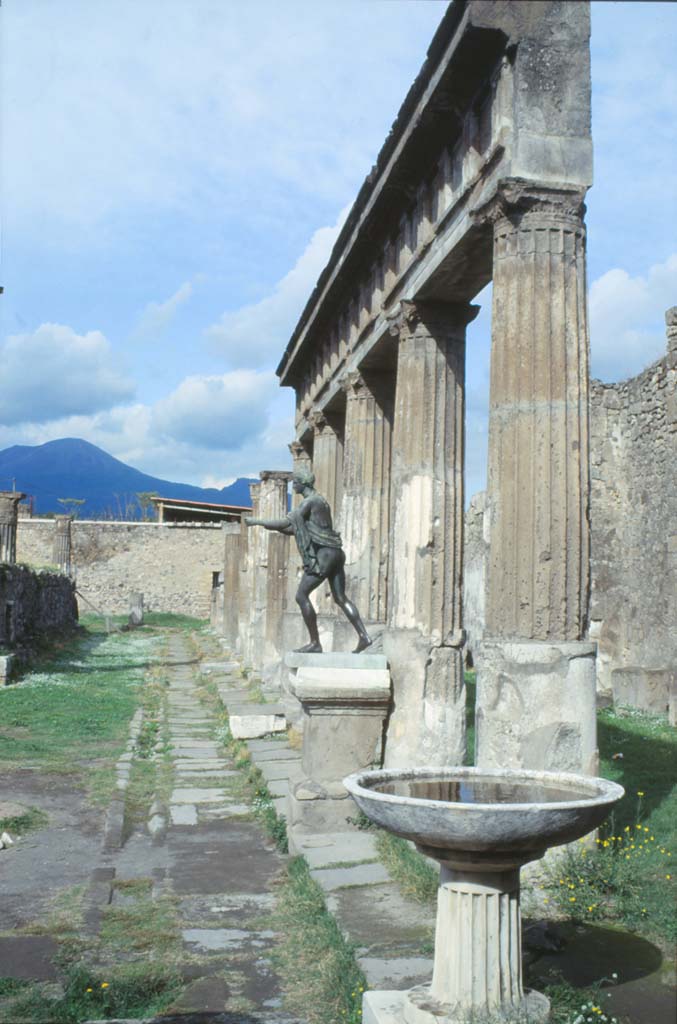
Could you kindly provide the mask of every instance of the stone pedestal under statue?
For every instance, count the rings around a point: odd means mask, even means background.
[[[385,656],[375,654],[305,654],[294,652],[285,657],[290,673],[289,688],[302,707],[303,745],[301,766],[296,777],[291,780],[287,820],[294,831],[313,833],[347,829],[346,818],[357,813],[341,780],[347,775],[382,762],[384,724],[390,707],[391,695],[390,674]]]

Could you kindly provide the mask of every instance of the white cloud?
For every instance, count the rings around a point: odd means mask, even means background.
[[[273,373],[248,370],[238,370],[221,376],[193,376],[186,378],[172,394],[157,403],[153,411],[153,429],[160,434],[207,449],[232,450],[239,448],[244,442],[261,433],[267,424],[267,408],[278,386]]]
[[[184,283],[164,302],[149,302],[141,315],[135,334],[158,334],[171,323],[179,307],[189,299],[193,293],[193,283],[189,281]]]
[[[322,227],[316,231],[295,265],[277,284],[271,294],[257,302],[223,314],[218,323],[206,329],[206,335],[233,366],[255,366],[281,357],[291,333],[317,281],[329,258],[333,246],[348,212],[346,207],[340,214],[337,223],[331,227]]]
[[[69,326],[45,323],[31,333],[11,335],[0,348],[0,424],[16,424],[28,422],[43,423],[69,415],[89,414],[112,407],[132,397],[135,389],[133,384],[117,366],[108,341],[100,331],[92,331],[80,336]]]
[[[664,262],[653,265],[644,275],[631,276],[626,270],[618,267],[608,271],[592,283],[590,290],[591,375],[609,381],[619,380],[635,375],[665,353],[665,336],[664,313],[667,308],[677,303],[677,252]]]

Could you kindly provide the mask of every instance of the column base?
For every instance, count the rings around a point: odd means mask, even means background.
[[[416,630],[388,630],[383,633],[383,649],[390,666],[393,683],[394,709],[389,720],[384,764],[386,768],[394,768],[430,765],[463,765],[466,751],[466,722],[463,647],[435,646]]]
[[[363,998],[363,1024],[478,1024],[478,1015],[472,1011],[460,1012],[439,1005],[433,1009],[424,1007],[429,990],[424,985],[407,991],[366,992]],[[545,1024],[550,1018],[550,1001],[546,996],[535,991],[526,992],[521,1006],[480,1018],[483,1024]]]
[[[597,775],[598,761],[596,737],[596,645],[588,642],[568,642],[554,643],[501,640],[484,640],[477,682],[476,741],[476,763],[478,767],[544,770]]]

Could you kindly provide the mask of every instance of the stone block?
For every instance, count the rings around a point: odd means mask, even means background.
[[[379,669],[386,670],[388,666],[386,657],[381,654],[370,653],[366,651],[359,654],[344,652],[330,652],[318,654],[311,654],[299,652],[288,652],[285,656],[285,664],[290,668],[301,669],[325,668],[340,669]]]
[[[10,682],[12,673],[14,671],[15,663],[15,655],[11,654],[8,654],[0,656],[0,685],[4,685]]]
[[[478,673],[476,723],[476,764],[485,768],[515,768],[597,774],[598,760],[596,737],[596,645],[584,642],[550,643],[494,641],[484,643],[482,664]]]
[[[229,724],[232,735],[237,739],[252,739],[278,732],[284,732],[286,728],[286,719],[279,705],[250,705],[245,707],[235,708],[229,712]]]

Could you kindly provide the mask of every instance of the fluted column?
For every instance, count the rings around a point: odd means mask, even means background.
[[[306,631],[300,611],[295,601],[296,594],[303,570],[300,556],[294,538],[290,537],[286,546],[287,560],[285,575],[286,598],[283,616],[281,646],[284,651],[294,650],[307,642]],[[293,461],[293,473],[302,468],[312,470],[312,461],[309,452],[301,441],[295,440],[289,446]],[[302,499],[302,495],[292,492],[292,507],[297,508]],[[286,684],[286,677],[283,673],[282,681]]]
[[[365,618],[372,621],[385,621],[389,536],[391,423],[373,389],[360,371],[354,371],[344,375],[339,382],[346,395],[346,407],[343,464],[343,494],[340,520],[346,557],[347,591]]]
[[[0,496],[0,562],[12,563],[16,562],[16,538],[18,515],[18,504],[26,495],[20,492],[11,492],[1,491]]]
[[[243,532],[248,528],[242,524],[232,523],[223,523],[224,537],[224,562],[223,585],[224,598],[223,621],[223,634],[232,646],[237,643],[239,615],[240,581],[241,560],[243,548]]]
[[[391,482],[393,510],[393,554],[395,571],[391,573],[389,622],[396,628],[418,628],[422,634],[444,645],[461,627],[461,584],[463,505],[465,325],[476,316],[479,306],[402,302],[402,315],[393,327],[399,337]]]
[[[481,874],[455,870],[441,865],[436,926],[435,957],[431,995],[444,1004],[460,1005],[467,1014],[488,1015],[499,1010],[520,1007],[524,996],[522,977],[519,884],[519,869]]]
[[[255,566],[257,561],[257,535],[263,531],[256,528],[248,528],[242,521],[240,578],[239,591],[238,639],[238,648],[245,661],[251,663],[252,626],[253,612]],[[252,506],[252,517],[259,517],[259,501],[260,483],[250,484],[250,498]]]
[[[342,491],[343,440],[335,427],[324,412],[317,410],[310,414],[309,421],[313,429],[313,446],[312,467],[315,478],[315,488],[329,503],[332,512],[332,516],[336,517],[340,502]]]
[[[491,519],[491,543],[487,605],[487,631],[490,635],[539,640],[580,640],[586,632],[589,581],[588,335],[586,301],[585,234],[581,193],[547,194],[523,191],[501,196],[494,207],[494,264],[488,484]]]
[[[309,470],[312,468],[312,460],[311,456],[301,441],[295,440],[288,446],[293,459],[293,471],[292,475],[302,468]],[[302,499],[302,495],[292,491],[292,507],[297,508]]]
[[[594,687],[594,646],[583,642],[587,632],[589,588],[588,340],[583,192],[530,187],[516,182],[505,185],[480,216],[493,223],[494,251],[488,493],[490,540],[486,610],[486,634],[478,690],[478,764],[595,772]]]
[[[73,516],[69,515],[56,515],[53,548],[53,563],[64,573],[70,575],[71,571],[72,551],[72,526]]]
[[[386,764],[391,767],[430,763],[461,763],[465,750],[464,692],[461,617],[462,575],[465,326],[476,316],[479,307],[463,304],[401,302],[401,315],[390,328],[398,339],[397,374],[391,462],[391,541],[388,604],[389,638],[383,642],[392,652],[395,709],[391,718],[387,743]],[[409,654],[401,653],[406,642]]]
[[[257,553],[258,561],[255,567],[255,615],[258,627],[258,632],[252,655],[252,663],[258,668],[262,669],[279,657],[279,634],[281,617],[284,609],[286,576],[282,563],[288,544],[288,538],[256,527],[258,535]],[[268,520],[281,520],[287,515],[288,489],[292,474],[288,471],[275,471],[268,470],[260,472],[259,517]]]
[[[335,530],[341,531],[340,514],[343,483],[342,479],[343,463],[343,439],[336,426],[323,411],[315,410],[307,417],[313,429],[313,445],[312,468],[315,478],[315,488],[329,502]],[[333,621],[336,617],[336,608],[331,597],[330,586],[326,582],[312,593],[311,599],[319,615],[324,616],[328,615]],[[334,642],[329,638],[329,634],[333,634],[333,622],[323,618],[320,624],[320,638],[325,648]],[[325,633],[325,628],[329,628],[329,633]]]

